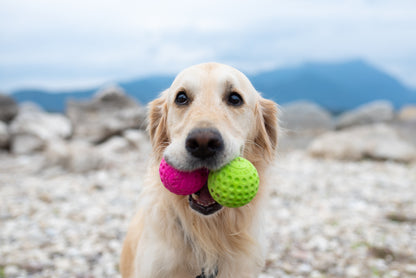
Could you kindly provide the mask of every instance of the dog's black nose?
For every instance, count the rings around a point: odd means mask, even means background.
[[[221,135],[216,129],[208,128],[201,128],[199,129],[195,129],[191,131],[186,139],[186,150],[193,156],[202,159],[204,159],[212,157],[220,152],[224,149],[224,143]]]

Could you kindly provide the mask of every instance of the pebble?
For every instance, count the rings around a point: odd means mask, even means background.
[[[346,272],[347,277],[361,277],[361,271],[359,266],[355,265],[353,266],[347,267]]]
[[[268,245],[266,266],[259,278],[332,277],[400,277],[416,275],[416,223],[414,219],[416,208],[416,165],[384,161],[340,161],[311,158],[305,151],[299,150],[280,156],[272,173],[270,198],[265,214]],[[6,278],[29,277],[111,277],[120,278],[118,263],[122,244],[130,219],[134,213],[146,168],[146,162],[142,157],[148,157],[149,146],[142,146],[139,151],[114,153],[111,165],[83,173],[65,170],[65,168],[43,163],[45,158],[40,155],[28,156],[13,156],[6,153],[0,153],[0,196],[4,197],[0,203],[0,256],[4,274]],[[407,216],[401,218],[385,217],[394,211]],[[388,255],[376,251],[388,249]]]
[[[409,274],[415,274],[416,276],[416,264],[408,264],[410,265],[406,265],[404,269],[405,272]]]

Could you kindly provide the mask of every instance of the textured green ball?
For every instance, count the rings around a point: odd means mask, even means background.
[[[208,178],[208,189],[213,199],[221,205],[232,208],[244,206],[249,203],[255,196],[258,190],[259,184],[259,177],[256,169],[251,162],[241,157],[236,158],[222,168],[216,171],[210,171]]]

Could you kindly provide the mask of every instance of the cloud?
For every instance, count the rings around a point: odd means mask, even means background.
[[[175,1],[93,0],[60,0],[3,0],[0,6],[0,87],[5,89],[34,84],[48,86],[53,83],[57,86],[76,86],[129,78],[156,73],[174,73],[191,64],[214,60],[231,64],[247,72],[294,64],[312,60],[338,60],[360,57],[366,59],[401,78],[416,87],[416,65],[414,60],[416,45],[416,6],[413,1],[367,1],[363,0],[339,1],[320,0],[314,1],[299,0],[285,1],[260,0],[236,1],[203,0],[199,1],[179,0]]]

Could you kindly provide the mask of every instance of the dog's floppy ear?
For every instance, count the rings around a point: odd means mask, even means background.
[[[267,161],[272,161],[275,156],[277,148],[278,134],[278,120],[277,116],[278,112],[277,104],[274,102],[260,97],[257,107],[256,111],[257,115],[257,119],[258,133],[254,141],[257,153],[262,154]]]
[[[149,103],[148,122],[148,130],[150,137],[151,142],[154,150],[157,155],[157,159],[161,159],[163,151],[168,144],[169,143],[169,139],[167,131],[167,110],[166,95],[164,91],[160,97],[156,99]]]

